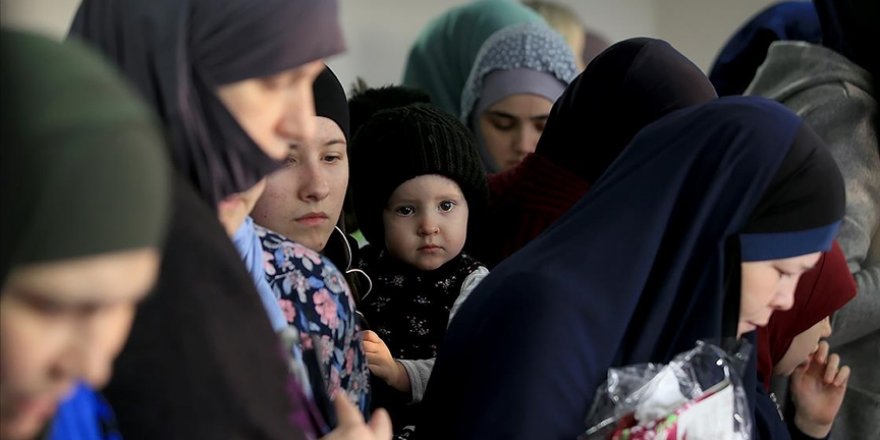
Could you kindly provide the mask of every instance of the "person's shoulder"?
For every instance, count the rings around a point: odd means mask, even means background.
[[[469,274],[479,271],[482,269],[488,272],[487,266],[480,261],[474,257],[467,253],[462,253],[461,258],[461,267],[463,271]]]

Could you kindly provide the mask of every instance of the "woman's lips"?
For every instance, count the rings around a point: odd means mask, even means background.
[[[26,414],[31,417],[35,417],[43,419],[47,419],[53,415],[58,404],[58,398],[38,397],[36,398],[27,398],[19,400],[15,403],[16,412],[20,414]]]
[[[317,226],[322,224],[328,220],[328,216],[324,213],[318,212],[320,213],[310,213],[297,218],[294,220],[298,223],[305,226]]]

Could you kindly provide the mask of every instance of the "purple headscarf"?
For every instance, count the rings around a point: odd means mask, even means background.
[[[245,79],[269,76],[342,51],[344,45],[337,18],[337,3],[333,0],[149,0],[84,0],[75,17],[70,34],[96,46],[121,69],[158,111],[169,131],[175,165],[199,191],[204,199],[213,205],[227,196],[248,189],[280,165],[268,157],[246,133],[215,95],[216,87]]]

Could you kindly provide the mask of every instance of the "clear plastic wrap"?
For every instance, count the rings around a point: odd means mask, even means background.
[[[579,440],[678,440],[682,439],[747,440],[751,438],[752,417],[741,378],[743,369],[751,349],[749,342],[731,342],[727,351],[716,344],[699,341],[694,349],[679,354],[668,365],[650,364],[632,365],[608,370],[608,380],[600,386],[586,422],[587,430]]]

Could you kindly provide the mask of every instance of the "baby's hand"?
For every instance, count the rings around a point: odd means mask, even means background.
[[[850,371],[848,366],[839,367],[840,359],[837,354],[829,354],[829,344],[825,341],[821,341],[816,352],[812,354],[806,363],[797,367],[792,375],[790,387],[796,410],[795,423],[798,428],[807,435],[818,438],[826,437],[839,410],[845,393]]]
[[[373,331],[367,330],[363,332],[364,349],[366,356],[368,367],[372,373],[383,380],[391,386],[401,391],[408,391],[409,387],[409,378],[404,367],[394,360],[387,346],[381,338]]]

